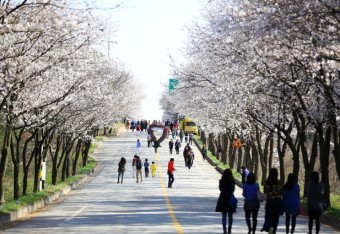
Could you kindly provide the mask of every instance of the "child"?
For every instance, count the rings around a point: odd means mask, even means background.
[[[148,177],[149,173],[149,166],[148,159],[145,159],[144,165],[145,173],[145,177]]]
[[[155,177],[156,171],[156,166],[153,160],[151,167],[150,165],[150,167],[152,175],[152,177]]]

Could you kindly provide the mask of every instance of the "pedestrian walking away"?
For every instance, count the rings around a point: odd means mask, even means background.
[[[186,165],[188,168],[189,169],[192,167],[194,159],[194,154],[192,149],[191,148],[186,158]]]
[[[313,171],[310,175],[310,183],[308,184],[307,197],[307,205],[309,221],[308,224],[309,234],[312,234],[313,227],[313,223],[315,220],[315,226],[316,234],[320,233],[320,217],[323,211],[324,201],[324,187],[322,183],[320,183],[319,173],[315,171]]]
[[[178,139],[176,139],[175,146],[176,154],[179,154],[179,150],[181,146],[181,144]]]
[[[189,133],[189,137],[188,135],[189,139],[189,144],[192,145],[194,137],[193,133]]]
[[[169,151],[171,155],[172,153],[174,145],[174,142],[172,138],[169,142]]]
[[[185,141],[185,143],[188,143],[189,137],[188,131],[187,133],[186,131],[184,135]]]
[[[125,167],[126,161],[124,157],[123,156],[118,164],[118,179],[117,183],[122,183],[123,183],[123,178],[125,170]],[[119,182],[120,178],[121,175],[121,181]]]
[[[152,144],[151,141],[152,143],[151,139],[151,135],[149,134],[147,134],[147,140],[148,146],[149,148],[151,144],[152,146]]]
[[[255,234],[257,225],[257,218],[260,206],[260,203],[257,196],[257,192],[259,191],[259,185],[256,181],[256,177],[254,173],[249,173],[247,177],[247,179],[244,185],[243,186],[243,192],[242,194],[244,198],[244,208],[246,221],[248,228],[248,234]],[[251,216],[252,218],[252,223],[251,220]]]
[[[187,158],[189,154],[190,150],[190,146],[187,144],[184,149],[183,151],[183,155],[185,164],[186,167],[187,165]]]
[[[172,137],[174,140],[177,134],[176,133],[176,131],[178,130],[173,129],[171,133],[172,133]]]
[[[135,154],[132,161],[132,170],[133,178],[135,178],[136,170],[136,165],[137,157],[139,157]]]
[[[153,148],[154,146],[155,153],[157,153],[157,150],[160,146],[160,144],[157,140],[157,138],[153,143]]]
[[[262,230],[260,231],[265,231],[271,233],[276,233],[277,227],[279,222],[279,218],[282,213],[283,213],[282,202],[281,195],[282,197],[282,186],[278,178],[278,172],[276,168],[271,168],[269,172],[268,178],[266,180],[264,184],[264,192],[266,195],[265,218],[265,219]]]
[[[136,146],[136,152],[137,156],[139,154],[141,154],[141,143],[139,139],[137,139]]]
[[[293,234],[295,230],[296,223],[296,219],[298,215],[300,195],[300,188],[297,181],[297,176],[292,173],[288,175],[287,182],[284,184],[283,189],[282,203],[283,207],[283,211],[285,212],[286,216],[285,224],[286,228],[286,233],[289,234],[289,233]],[[291,222],[291,231],[290,228],[290,220]]]
[[[167,171],[168,177],[168,188],[172,188],[172,185],[175,179],[174,178],[174,170],[175,172],[174,163],[174,158],[170,158],[170,162],[169,160],[168,165]]]
[[[139,156],[137,156],[136,165],[136,180],[137,184],[139,181],[139,177],[140,179],[141,184],[142,182],[142,162]]]
[[[219,182],[219,186],[220,194],[217,203],[215,211],[217,212],[221,212],[222,214],[222,221],[223,233],[226,234],[230,234],[232,229],[233,219],[233,215],[236,211],[236,202],[233,200],[236,199],[234,195],[235,187],[235,182],[232,173],[231,169],[226,169],[223,173],[221,178]],[[227,225],[227,218],[228,220],[228,228]],[[228,219],[227,217],[228,214]]]
[[[145,159],[144,165],[145,177],[148,177],[149,173],[149,164],[148,159]]]
[[[222,154],[222,147],[220,143],[217,147],[217,159],[219,159],[220,161]]]
[[[184,134],[183,135],[183,130],[181,129],[179,133],[180,142],[182,143],[183,142]]]
[[[205,160],[207,156],[207,149],[205,144],[204,144],[201,151],[202,151],[202,155],[204,161]]]
[[[243,186],[249,173],[249,171],[246,166],[241,166],[241,172],[242,180],[242,184]]]
[[[155,161],[153,161],[150,167],[151,171],[152,177],[155,177],[156,173],[156,166],[154,162]]]

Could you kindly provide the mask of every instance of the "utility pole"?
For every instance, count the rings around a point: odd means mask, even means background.
[[[110,58],[110,44],[113,43],[118,43],[116,41],[112,41],[110,40],[110,36],[111,32],[109,30],[108,41],[108,58]]]

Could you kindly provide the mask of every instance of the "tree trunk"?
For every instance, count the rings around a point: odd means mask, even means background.
[[[304,188],[303,197],[307,197],[308,185],[308,184],[310,180],[310,175],[311,173],[314,169],[315,164],[318,153],[318,135],[319,134],[315,133],[314,134],[310,159],[308,159],[308,154],[305,146],[302,147],[302,153],[305,170],[304,181],[305,181],[304,186]]]
[[[89,151],[91,147],[92,142],[91,139],[87,139],[86,141],[85,139],[84,149],[82,153],[82,164],[84,168],[87,164],[89,155]]]
[[[32,151],[30,156],[28,160],[27,159],[27,150],[29,142],[33,139],[34,139],[35,133],[36,132],[32,132],[30,137],[26,139],[23,147],[22,154],[22,159],[23,177],[23,185],[22,189],[23,195],[25,195],[27,194],[28,178],[29,168],[31,163],[33,159],[34,150]]]
[[[319,152],[320,158],[320,164],[322,177],[321,180],[323,182],[325,191],[324,197],[326,206],[330,206],[330,194],[329,173],[329,165],[330,145],[331,131],[331,127],[327,126],[325,134],[324,132],[321,125],[317,128],[317,131],[319,135],[319,139],[320,153]]]
[[[11,133],[11,129],[10,124],[7,124],[5,128],[3,143],[1,151],[0,171],[0,205],[6,204],[5,203],[4,189],[4,184],[3,182],[4,180],[7,163],[8,157],[8,150],[10,141]]]
[[[72,174],[73,176],[76,175],[78,161],[80,156],[82,146],[83,142],[81,139],[78,139],[78,140],[75,153],[75,158],[73,162],[72,169]]]

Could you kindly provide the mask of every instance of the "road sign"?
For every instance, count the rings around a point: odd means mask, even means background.
[[[169,91],[170,91],[174,90],[176,86],[177,86],[179,81],[176,79],[169,79]]]

